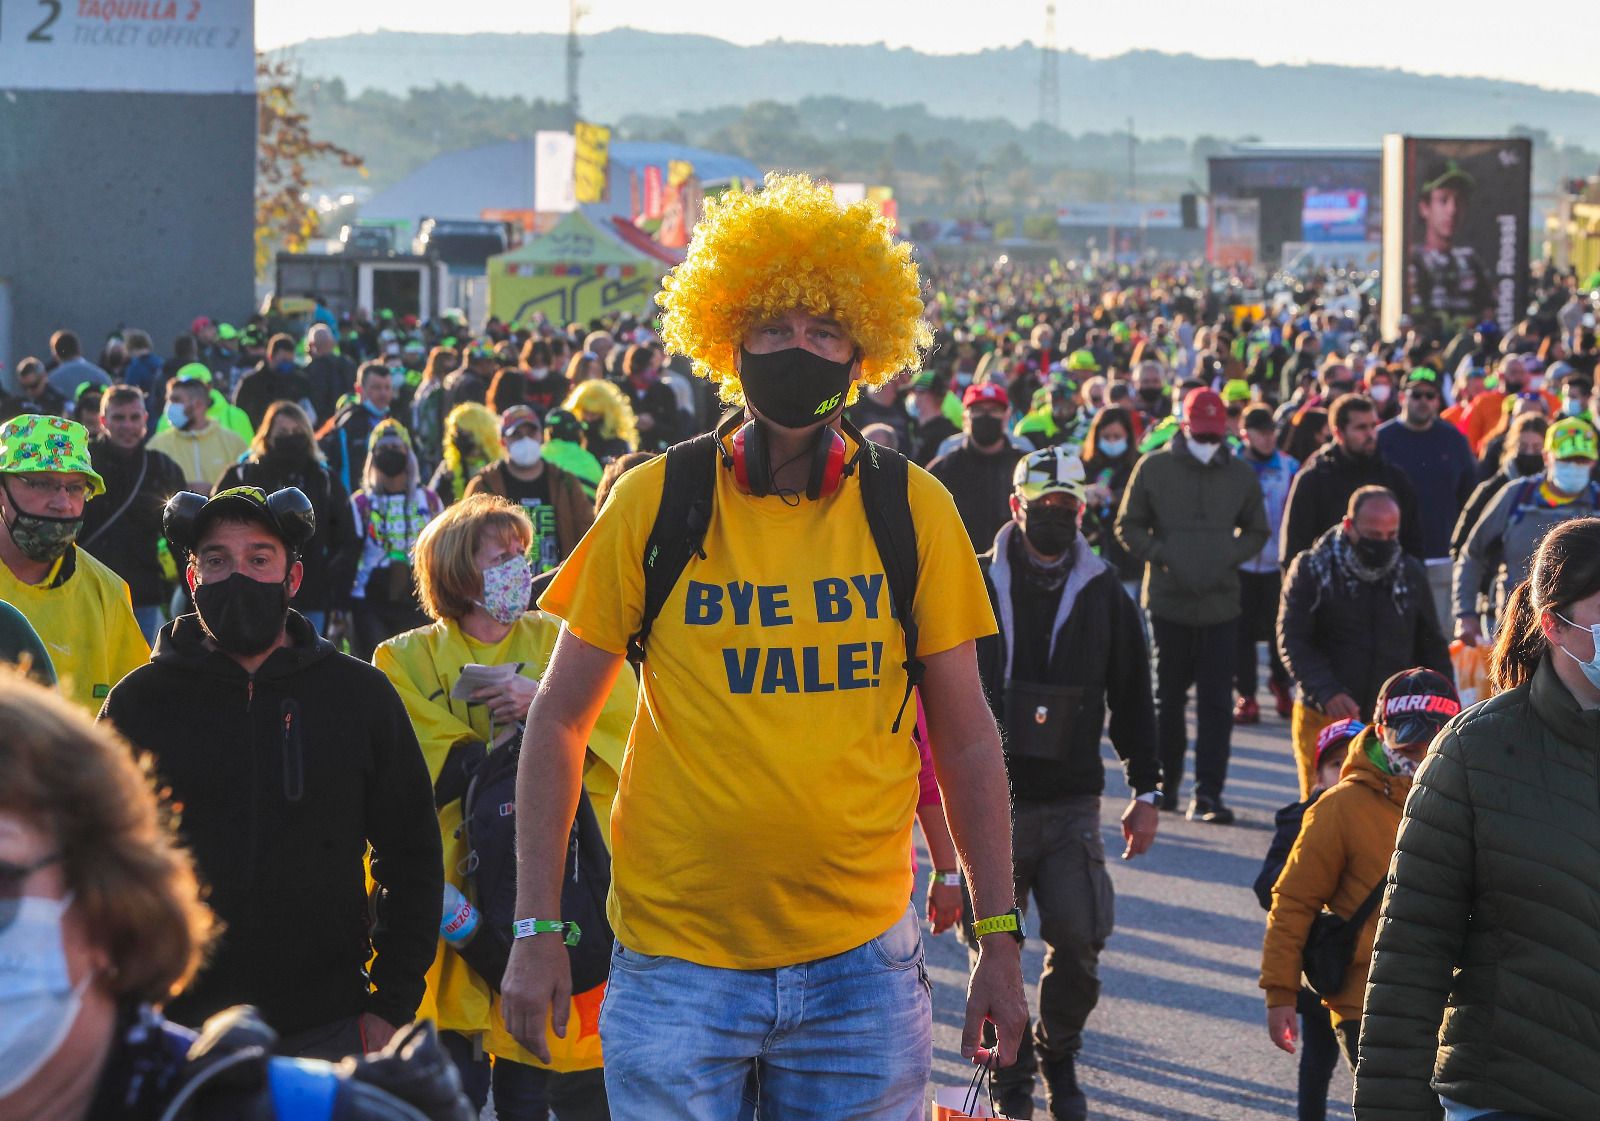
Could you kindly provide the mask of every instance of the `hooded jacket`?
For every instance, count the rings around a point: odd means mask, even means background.
[[[181,812],[180,834],[196,858],[214,910],[226,925],[208,967],[165,1011],[175,1020],[193,1026],[231,1004],[250,1003],[284,1036],[370,1011],[396,1026],[412,1021],[422,997],[441,919],[442,857],[428,772],[405,709],[386,677],[371,666],[338,652],[292,610],[286,628],[293,645],[274,651],[253,675],[207,643],[197,615],[182,615],[162,629],[151,662],[132,672],[113,689],[100,716],[152,759]],[[369,921],[365,863],[370,843],[376,921]]]
[[[1187,439],[1180,434],[1163,450],[1142,457],[1130,477],[1115,524],[1115,534],[1131,557],[1145,564],[1143,603],[1153,617],[1192,627],[1212,625],[1238,618],[1241,608],[1238,566],[1257,554],[1270,537],[1262,490],[1255,471],[1222,446],[1209,463],[1202,463],[1189,452]]]
[[[1274,887],[1263,947],[1260,981],[1268,1007],[1294,1006],[1301,986],[1302,954],[1313,920],[1325,908],[1346,917],[1357,911],[1376,885],[1383,881],[1393,852],[1395,834],[1412,778],[1388,773],[1373,763],[1367,751],[1378,743],[1375,730],[1367,728],[1350,743],[1340,774],[1340,782],[1307,806],[1301,829]],[[1356,937],[1354,957],[1340,992],[1325,1002],[1336,1022],[1360,1017],[1379,914],[1374,910]]]
[[[1438,1094],[1468,1106],[1542,1118],[1591,1119],[1600,1116],[1600,911],[1600,710],[1583,710],[1549,662],[1545,657],[1530,682],[1464,710],[1445,727],[1419,770],[1399,828],[1365,1007],[1354,1098],[1357,1121],[1421,1121],[1439,1116]]]
[[[1102,794],[1106,780],[1100,748],[1108,704],[1111,710],[1110,740],[1123,764],[1126,781],[1134,794],[1155,790],[1162,776],[1155,750],[1156,734],[1148,656],[1138,611],[1111,566],[1093,553],[1080,531],[1074,543],[1075,554],[1051,628],[1048,684],[1083,689],[1074,717],[1062,728],[1065,763],[1006,756],[1006,764],[1015,798],[1022,800],[1053,800],[1061,797]],[[979,673],[991,710],[1005,732],[1005,686],[1010,677],[1016,629],[1011,594],[1015,565],[1010,558],[1009,540],[1017,531],[1016,522],[1007,522],[998,532],[991,550],[977,558],[1000,630],[977,641]]]
[[[577,477],[550,463],[544,463],[544,471],[555,521],[556,536],[561,560],[569,555],[593,523],[595,515],[593,502]],[[465,490],[465,497],[482,492],[508,498],[513,485],[507,460],[503,459],[494,462],[469,480]]]
[[[129,454],[101,435],[89,441],[91,462],[106,484],[106,492],[85,506],[84,525],[78,537],[79,547],[95,555],[128,584],[135,607],[163,604],[168,598],[169,586],[162,574],[157,545],[162,537],[162,513],[167,499],[185,487],[184,471],[169,456],[142,446]]]

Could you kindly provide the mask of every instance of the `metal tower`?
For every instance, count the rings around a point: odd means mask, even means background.
[[[580,116],[579,93],[579,66],[582,53],[579,43],[578,27],[580,19],[586,12],[577,0],[569,0],[569,29],[566,50],[566,87],[567,103],[573,122],[578,121]]]
[[[1058,64],[1055,21],[1056,8],[1054,2],[1048,2],[1045,9],[1046,17],[1044,39],[1041,49],[1041,69],[1039,83],[1039,121],[1059,130],[1061,124]]]

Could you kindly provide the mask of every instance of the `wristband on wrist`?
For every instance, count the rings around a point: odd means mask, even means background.
[[[581,938],[581,930],[577,923],[552,920],[522,919],[513,923],[513,937],[517,940],[533,937],[537,935],[551,933],[562,934],[564,943],[568,946],[576,946]]]
[[[931,886],[961,887],[962,883],[962,876],[959,870],[935,870],[930,873],[929,881]]]

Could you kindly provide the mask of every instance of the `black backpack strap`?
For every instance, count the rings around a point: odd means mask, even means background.
[[[671,447],[666,451],[665,479],[657,513],[644,553],[645,598],[639,629],[629,642],[629,657],[636,662],[643,660],[645,644],[654,622],[693,555],[705,558],[703,546],[712,513],[720,444],[720,433],[713,431]]]
[[[1376,884],[1363,902],[1347,921],[1350,927],[1358,929],[1366,921],[1381,902],[1387,882],[1386,876]]]
[[[890,732],[898,734],[909,699],[923,681],[925,665],[918,657],[918,627],[913,610],[918,578],[917,541],[909,504],[909,462],[903,454],[865,440],[847,419],[842,426],[863,449],[857,460],[867,521],[884,567],[890,599],[905,638],[907,686]]]

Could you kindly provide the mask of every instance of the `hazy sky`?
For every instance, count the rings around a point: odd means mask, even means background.
[[[1056,45],[1099,58],[1141,48],[1279,63],[1321,62],[1406,68],[1423,72],[1496,77],[1600,93],[1600,72],[1591,35],[1578,33],[1582,3],[1563,14],[1539,5],[1519,10],[1488,0],[1344,0],[1340,3],[1283,4],[1280,0],[1236,0],[1221,7],[1187,0],[1127,0],[1117,3],[1059,0]],[[1044,0],[809,0],[800,5],[744,0],[588,0],[580,29],[595,32],[625,25],[654,31],[702,33],[749,45],[778,38],[823,42],[884,43],[937,53],[960,53],[1043,38]],[[567,30],[568,4],[560,0],[319,0],[256,0],[258,45],[267,49],[306,39],[379,29],[450,32]],[[1536,35],[1522,25],[1529,17],[1549,28]]]

